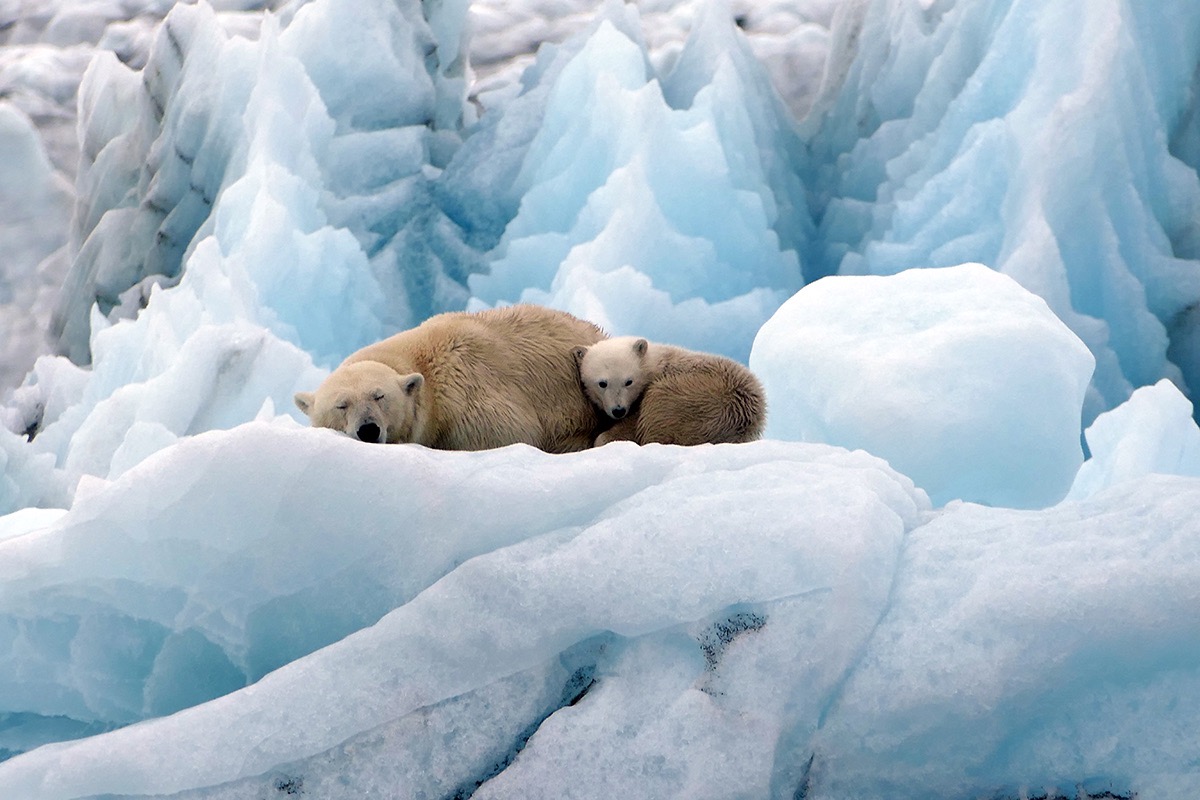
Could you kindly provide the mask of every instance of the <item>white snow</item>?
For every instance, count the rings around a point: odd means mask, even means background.
[[[1136,5],[1116,0],[766,0],[608,0],[320,0],[207,2],[20,0],[0,8],[0,797],[365,797],[1190,798],[1196,785],[1200,683],[1200,434],[1193,405],[1200,386],[1200,9],[1189,0]],[[306,426],[291,401],[357,347],[443,311],[525,300],[566,307],[610,329],[748,359],[769,391],[769,439],[758,443],[688,448],[616,444],[560,457],[517,446],[476,454],[371,446]]]

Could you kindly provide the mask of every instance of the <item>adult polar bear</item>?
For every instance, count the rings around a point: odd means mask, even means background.
[[[314,392],[297,392],[295,402],[314,426],[336,429],[363,441],[396,443],[412,442],[439,449],[478,451],[523,442],[555,454],[589,448],[598,426],[594,409],[580,391],[574,348],[590,346],[605,337],[599,327],[564,312],[533,305],[518,305],[474,313],[452,312],[434,316],[419,325],[349,355]]]
[[[766,401],[762,385],[749,369],[726,357],[626,336],[607,339],[590,346],[576,348],[575,353],[582,389],[593,404],[616,423],[596,438],[597,447],[611,441],[631,440],[641,444],[654,443],[688,445],[747,442],[759,438],[765,425]]]

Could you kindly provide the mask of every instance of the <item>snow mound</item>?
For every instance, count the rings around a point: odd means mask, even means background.
[[[826,442],[879,455],[926,489],[936,504],[963,499],[1011,507],[1044,507],[1062,499],[1082,461],[1079,433],[1081,407],[1094,362],[1086,348],[1040,300],[1006,277],[977,264],[935,270],[912,270],[893,276],[828,277],[809,285],[788,301],[760,330],[749,363],[764,384],[769,406],[767,437]]]

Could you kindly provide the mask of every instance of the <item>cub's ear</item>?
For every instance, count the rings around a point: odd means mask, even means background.
[[[315,400],[315,395],[311,392],[299,392],[294,395],[295,404],[302,412],[311,417],[311,413]]]
[[[399,382],[403,393],[407,396],[411,396],[417,392],[424,384],[424,378],[422,374],[417,372],[399,377]]]
[[[648,348],[648,344],[647,340],[643,338],[638,338],[633,344],[633,350],[637,356],[641,357],[645,356]]]
[[[587,352],[587,348],[582,346],[573,347],[572,354],[576,365],[580,365],[582,362]]]

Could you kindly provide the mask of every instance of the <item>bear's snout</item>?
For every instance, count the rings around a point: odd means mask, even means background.
[[[366,442],[377,443],[381,442],[381,428],[375,422],[366,422],[357,428],[357,438],[361,441]]]
[[[613,418],[618,420],[623,418],[627,414],[627,409],[623,406],[617,406],[612,409],[610,413]]]

